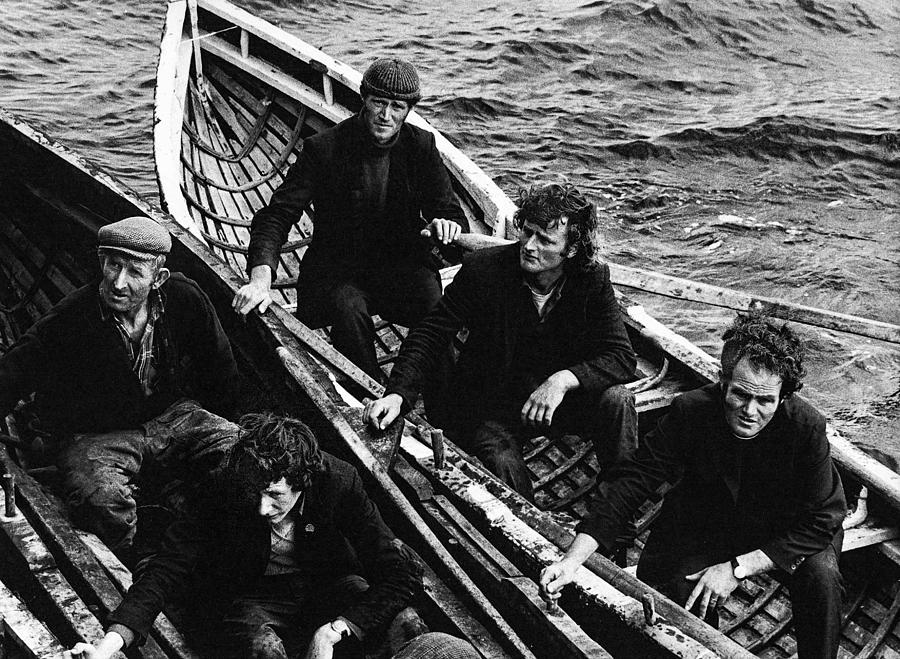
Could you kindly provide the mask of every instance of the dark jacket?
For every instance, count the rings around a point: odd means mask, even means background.
[[[602,265],[591,271],[569,273],[558,302],[541,323],[519,264],[519,245],[514,244],[478,251],[467,255],[461,268],[438,304],[405,339],[392,371],[386,392],[401,394],[407,407],[413,405],[436,358],[463,326],[469,331],[459,359],[452,389],[459,414],[477,414],[483,419],[493,412],[518,411],[527,396],[552,373],[565,369],[572,371],[585,390],[601,391],[613,385],[628,382],[634,378],[635,358],[610,281],[608,266]]]
[[[133,429],[157,415],[178,399],[186,396],[195,399],[208,410],[228,417],[235,401],[237,370],[228,339],[207,296],[194,281],[175,272],[160,289],[164,301],[165,312],[153,336],[160,353],[158,388],[152,396],[146,398],[138,378],[133,372],[119,333],[111,322],[102,321],[97,280],[71,293],[34,324],[9,352],[0,357],[0,414],[9,411],[17,401],[35,392],[38,415],[44,428],[55,433],[102,432],[120,429]]]
[[[430,220],[439,217],[454,220],[467,229],[465,216],[454,195],[449,176],[441,160],[432,133],[404,123],[391,149],[385,208],[382,217],[376,217],[366,201],[372,199],[362,163],[376,148],[357,115],[305,140],[302,151],[267,206],[253,217],[247,265],[248,272],[258,265],[269,265],[275,274],[280,249],[287,239],[290,229],[300,218],[311,201],[314,207],[314,237],[301,264],[298,287],[312,285],[336,272],[368,265],[383,267],[397,261],[412,260],[426,265],[430,246],[418,233],[425,225],[421,217]]]
[[[296,509],[290,513],[296,516],[295,559],[313,586],[327,584],[344,575],[359,574],[368,580],[370,588],[358,601],[340,614],[359,628],[365,636],[384,629],[421,587],[422,570],[410,553],[403,548],[383,522],[377,508],[367,496],[355,467],[324,452],[325,471],[318,475],[306,493],[302,514]],[[167,600],[181,589],[196,566],[201,587],[209,596],[202,599],[205,608],[222,609],[263,575],[269,558],[271,537],[269,524],[257,513],[258,498],[237,490],[233,481],[221,481],[198,500],[204,502],[194,516],[174,523],[167,532],[161,552],[144,570],[121,604],[109,617],[108,624],[123,624],[143,638]]]
[[[757,437],[747,441],[734,438],[725,420],[721,386],[713,384],[679,396],[654,430],[648,434],[632,458],[616,466],[608,477],[608,490],[596,501],[593,514],[579,525],[578,531],[589,534],[609,551],[625,520],[663,482],[678,483],[667,495],[659,518],[655,521],[645,551],[677,557],[714,554],[719,562],[759,548],[780,568],[791,574],[804,558],[840,541],[840,530],[846,507],[841,480],[831,460],[824,417],[805,401],[796,396],[783,401],[770,422]]]

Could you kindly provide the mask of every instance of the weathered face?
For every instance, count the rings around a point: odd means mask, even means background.
[[[116,252],[109,252],[100,255],[101,275],[100,295],[103,303],[116,313],[128,313],[140,308],[147,300],[151,290],[161,285],[168,275],[166,268],[158,268],[156,260],[140,260],[132,258],[125,254]]]
[[[270,483],[260,494],[259,513],[264,518],[272,525],[282,522],[301,497],[302,491],[295,490],[287,482],[283,476],[279,481]]]
[[[410,104],[405,101],[371,95],[367,95],[364,99],[364,105],[362,115],[365,126],[377,143],[385,143],[391,140],[400,129],[411,109]]]
[[[772,419],[777,409],[781,399],[782,378],[764,368],[757,368],[746,358],[742,358],[735,367],[730,380],[722,377],[721,382],[724,394],[724,410],[725,418],[734,435],[740,438],[750,438],[761,432]]]
[[[525,222],[519,233],[520,255],[520,266],[525,273],[535,275],[547,272],[557,272],[562,273],[563,267],[567,259],[574,255],[575,249],[567,246],[567,218],[562,218],[555,226],[544,229],[533,223]]]

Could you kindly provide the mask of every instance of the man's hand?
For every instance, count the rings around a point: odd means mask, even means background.
[[[267,266],[255,266],[251,272],[250,282],[240,288],[233,299],[232,306],[236,313],[245,316],[254,309],[258,309],[260,314],[265,313],[272,301],[270,294],[271,284],[271,268]]]
[[[740,583],[734,576],[730,561],[710,566],[685,577],[688,581],[698,581],[685,604],[686,610],[691,610],[695,603],[699,603],[697,615],[702,619],[706,614],[709,607],[714,608],[724,603]]]
[[[520,418],[523,425],[528,426],[550,426],[555,412],[568,391],[577,387],[579,383],[576,377],[568,369],[553,374],[546,380],[531,394],[521,410]]]
[[[402,397],[398,394],[392,393],[380,399],[368,402],[365,406],[363,415],[363,419],[376,428],[383,430],[389,426],[399,415],[403,401]]]
[[[88,643],[78,643],[69,651],[72,657],[78,657],[82,659],[109,659],[124,646],[124,639],[117,632],[107,632],[103,639],[95,646]]]
[[[578,568],[581,564],[575,561],[564,559],[546,567],[541,571],[540,578],[540,583],[541,595],[547,599],[554,600],[559,598],[563,587],[574,580],[575,574]]]
[[[316,630],[311,640],[304,659],[332,659],[335,645],[342,639],[341,635],[332,628],[329,622]]]
[[[445,245],[452,243],[462,232],[462,227],[454,221],[440,218],[435,218],[422,233],[423,235],[427,232],[430,237],[437,243]]]

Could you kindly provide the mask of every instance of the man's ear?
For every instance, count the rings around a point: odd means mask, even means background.
[[[170,269],[163,267],[158,270],[154,283],[152,285],[153,289],[157,289],[163,285],[169,278],[171,274]]]

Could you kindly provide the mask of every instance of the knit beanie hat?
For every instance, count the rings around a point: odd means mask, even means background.
[[[360,93],[364,97],[368,95],[374,95],[387,98],[406,101],[413,105],[421,99],[421,95],[419,78],[413,65],[403,60],[395,58],[383,58],[375,61],[366,71],[363,76]]]
[[[98,232],[98,250],[122,252],[139,259],[145,259],[164,254],[168,254],[171,248],[171,237],[165,228],[153,220],[147,217],[136,216],[127,218],[101,227]]]

